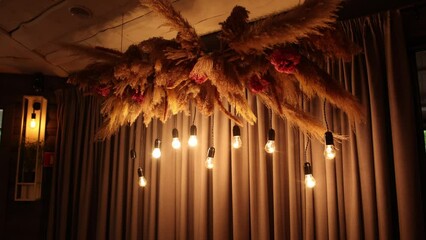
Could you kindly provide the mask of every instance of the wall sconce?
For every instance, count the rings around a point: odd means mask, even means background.
[[[16,177],[15,192],[15,201],[34,201],[41,198],[42,174],[42,163],[44,140],[45,136],[46,120],[47,100],[41,96],[23,96],[22,116],[21,129],[18,153]]]

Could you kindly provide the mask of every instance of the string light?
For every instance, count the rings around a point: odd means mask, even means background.
[[[316,181],[312,174],[312,168],[310,163],[309,162],[305,162],[304,165],[305,183],[306,187],[311,188],[315,187],[316,183]]]
[[[30,128],[36,128],[37,124],[36,119],[36,115],[35,111],[37,110],[37,111],[41,109],[41,103],[39,102],[34,102],[33,105],[33,112],[31,113]]]
[[[152,152],[152,157],[156,159],[160,158],[161,156],[161,148],[160,150],[161,145],[161,141],[157,138],[154,142],[154,148]]]
[[[324,155],[326,159],[331,160],[335,158],[336,156],[336,149],[334,145],[334,140],[332,132],[328,131],[325,134],[325,146]]]
[[[210,118],[210,127],[211,131],[210,136],[210,146],[207,153],[207,158],[205,161],[205,167],[208,169],[213,169],[214,165],[215,148],[213,147],[214,143],[214,113]]]
[[[191,147],[193,147],[197,146],[198,142],[197,135],[197,127],[195,125],[191,125],[190,130],[190,136],[188,141],[188,145]]]
[[[140,187],[145,187],[147,185],[147,181],[144,176],[143,174],[143,170],[140,166],[137,171],[138,173],[138,183]],[[135,161],[136,157],[136,151],[133,149],[131,149],[130,154],[131,159],[134,161]]]
[[[145,187],[147,185],[147,181],[144,176],[143,174],[143,170],[140,166],[138,169],[138,183],[140,187]]]
[[[306,187],[311,188],[315,187],[316,183],[316,181],[312,174],[312,168],[311,164],[307,161],[307,152],[310,141],[310,139],[308,136],[304,152],[304,157],[305,161],[304,166],[305,184]]]
[[[232,147],[236,149],[241,148],[242,144],[241,136],[240,131],[240,130],[239,126],[235,125],[233,127],[233,134],[232,143]]]
[[[336,149],[334,145],[334,140],[333,135],[331,131],[329,131],[329,128],[327,120],[326,111],[326,101],[324,100],[323,108],[324,122],[325,122],[327,131],[325,133],[325,143],[324,156],[327,160],[331,160],[335,158],[336,156]]]
[[[274,129],[270,128],[268,132],[268,139],[266,144],[265,145],[265,150],[266,152],[271,154],[275,152],[276,147],[275,146],[275,133]]]
[[[207,154],[207,158],[205,162],[205,164],[206,168],[211,169],[213,169],[214,165],[215,148],[213,147],[209,147]]]
[[[36,126],[36,114],[34,111],[31,115],[30,127],[33,128],[37,127]]]
[[[197,127],[195,125],[195,121],[197,110],[194,106],[194,116],[192,121],[192,125],[190,127],[190,136],[188,140],[188,143],[189,147],[193,147],[197,146],[198,142],[197,135]]]
[[[175,149],[180,149],[181,147],[181,143],[179,139],[179,136],[178,131],[175,127],[172,131],[172,147]]]

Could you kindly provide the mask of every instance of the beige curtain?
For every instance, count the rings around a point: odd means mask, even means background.
[[[422,165],[417,148],[413,98],[398,13],[385,13],[378,15],[342,22],[343,29],[364,48],[364,54],[354,58],[352,63],[330,62],[327,67],[345,87],[360,98],[368,113],[366,124],[352,124],[341,112],[326,104],[326,116],[331,130],[347,135],[350,139],[337,144],[338,154],[335,160],[325,160],[323,156],[323,144],[312,138],[305,154],[308,137],[274,115],[271,122],[276,132],[277,152],[270,156],[263,150],[270,121],[268,111],[254,96],[248,96],[250,104],[258,119],[257,124],[241,128],[243,147],[237,150],[231,149],[230,142],[233,123],[217,111],[213,117],[177,115],[164,124],[154,120],[146,129],[140,117],[133,125],[122,127],[114,137],[102,143],[93,141],[94,133],[101,123],[99,115],[100,101],[92,97],[84,97],[72,88],[58,92],[59,114],[59,131],[49,225],[49,239],[312,239],[424,239],[425,235],[421,180]],[[313,190],[304,187],[303,163],[307,160],[311,162],[317,185]],[[319,118],[323,118],[323,100],[313,99],[303,103],[306,110]],[[194,150],[187,147],[189,128],[193,121],[198,128],[199,145]],[[212,144],[216,149],[214,170],[207,170],[204,165],[208,148]],[[152,159],[151,154],[155,137],[162,140],[162,157],[158,160]],[[172,130],[175,126],[178,130],[182,143],[182,150],[171,149]],[[137,169],[142,166],[149,185],[143,189],[137,185]],[[130,159],[129,152],[133,148],[137,154],[136,162]]]

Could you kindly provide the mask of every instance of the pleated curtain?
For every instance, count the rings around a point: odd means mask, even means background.
[[[343,113],[320,98],[299,99],[305,110],[325,122],[333,132],[346,135],[349,139],[335,143],[339,153],[334,160],[325,160],[323,155],[324,145],[275,115],[270,116],[269,110],[251,94],[246,97],[258,119],[255,125],[241,127],[242,149],[231,149],[231,142],[233,122],[217,111],[209,118],[191,111],[190,115],[178,114],[165,123],[154,120],[147,127],[140,116],[133,125],[121,127],[117,134],[102,142],[94,140],[95,132],[103,122],[100,113],[101,99],[84,95],[72,88],[58,91],[58,132],[48,232],[49,239],[213,239],[217,240],[232,239],[425,239],[425,207],[422,201],[424,165],[418,143],[412,81],[409,74],[405,46],[398,12],[387,12],[376,15],[340,22],[346,34],[363,47],[363,53],[354,57],[351,63],[331,61],[324,65],[341,84],[359,98],[366,109],[367,118],[365,123],[351,123]],[[306,161],[311,162],[317,185],[314,189],[305,188],[303,166]],[[277,151],[273,154],[265,153],[264,146],[271,123],[275,130]],[[193,124],[197,125],[199,145],[193,149],[188,147],[189,128]],[[216,147],[214,169],[208,171],[204,164],[209,146]],[[171,146],[173,128],[178,128],[182,146],[181,150],[174,150]],[[151,154],[156,137],[162,141],[160,159],[152,159]],[[138,187],[137,167],[142,167],[148,184],[145,188]],[[131,159],[130,152],[134,148],[137,159]]]

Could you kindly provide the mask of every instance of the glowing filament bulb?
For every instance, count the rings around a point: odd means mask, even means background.
[[[305,183],[306,187],[311,188],[315,187],[316,183],[316,181],[314,177],[313,178],[312,174],[307,174],[309,175],[305,175]]]
[[[178,136],[178,131],[175,127],[172,131],[172,147],[175,149],[180,149],[181,147],[181,143]]]
[[[331,160],[335,158],[336,156],[336,149],[334,145],[334,141],[333,137],[332,132],[328,131],[325,134],[325,140],[326,144],[325,146],[324,155],[326,159]]]
[[[32,113],[31,116],[30,126],[31,128],[35,128],[36,126],[36,114],[34,113]]]
[[[193,124],[190,128],[190,136],[188,141],[188,145],[191,147],[193,147],[197,146],[198,142],[197,137],[197,127],[194,125]]]
[[[236,149],[241,148],[242,144],[241,136],[240,132],[240,128],[236,125],[234,125],[233,130],[232,147]]]
[[[154,143],[154,148],[152,152],[152,157],[156,159],[160,158],[161,156],[161,152],[160,148],[161,142],[159,139],[156,139]]]
[[[268,140],[266,144],[265,145],[265,151],[268,153],[274,153],[276,148],[275,145],[275,131],[273,129],[269,129],[268,134]]]
[[[143,175],[143,171],[142,168],[139,167],[138,170],[138,183],[140,187],[145,187],[147,185],[147,181]]]
[[[209,147],[206,162],[205,160],[205,164],[206,168],[211,169],[213,169],[214,165],[214,161],[215,149],[214,147]]]
[[[305,182],[305,186],[309,188],[311,188],[315,187],[316,183],[316,181],[312,174],[312,168],[310,163],[306,162],[304,165]]]
[[[336,156],[336,150],[334,145],[326,145],[325,147],[324,154],[325,158],[329,160],[331,160],[335,158]]]

